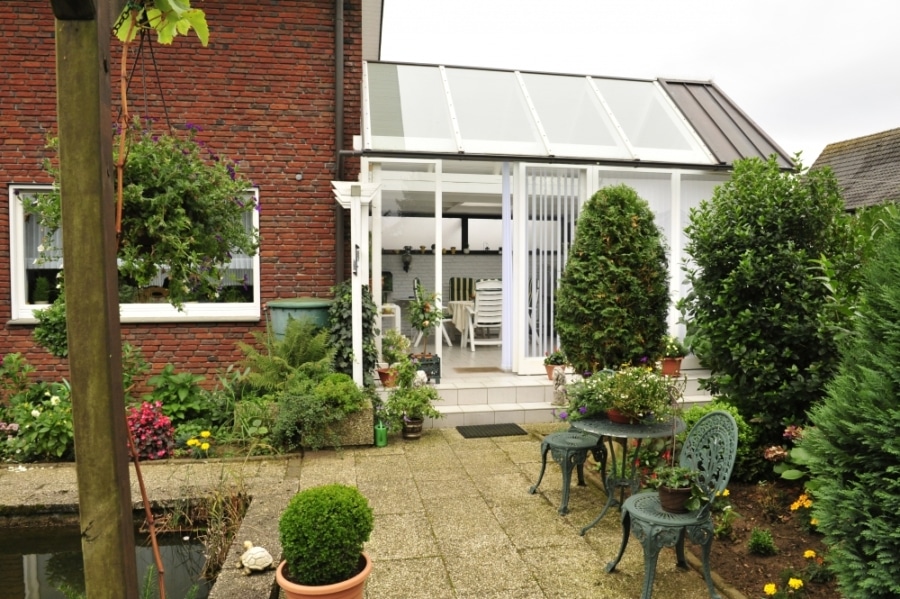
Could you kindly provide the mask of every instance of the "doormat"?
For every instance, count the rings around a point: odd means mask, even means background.
[[[486,373],[503,372],[502,369],[495,367],[455,367],[454,369],[456,373]]]
[[[459,426],[455,427],[464,438],[478,438],[508,436],[521,435],[528,435],[526,431],[514,423],[504,423],[500,424],[478,425]]]

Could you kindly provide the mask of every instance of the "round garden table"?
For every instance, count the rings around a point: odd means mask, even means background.
[[[661,438],[675,435],[685,430],[685,423],[677,417],[664,422],[625,424],[613,422],[607,419],[591,419],[577,420],[570,423],[571,429],[596,435],[600,437],[599,445],[603,445],[605,440],[608,441],[612,470],[607,474],[607,460],[601,460],[601,476],[607,496],[607,500],[599,515],[579,532],[582,536],[601,520],[611,506],[621,507],[626,489],[631,493],[636,493],[640,485],[640,478],[636,463],[633,459],[629,469],[627,439],[636,439],[635,453],[639,450],[643,439]],[[618,442],[622,446],[621,464],[617,466],[615,446]],[[616,496],[617,489],[619,493],[618,500]]]

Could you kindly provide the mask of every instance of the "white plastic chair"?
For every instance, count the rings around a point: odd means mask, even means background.
[[[502,286],[501,281],[493,279],[475,282],[475,298],[473,307],[467,307],[469,314],[467,330],[468,343],[473,352],[476,345],[501,345],[502,299]],[[484,338],[476,338],[476,327],[486,329]],[[488,336],[493,329],[497,329],[497,337]]]

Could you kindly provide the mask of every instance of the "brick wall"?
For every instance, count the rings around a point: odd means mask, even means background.
[[[335,279],[335,206],[330,183],[335,177],[334,0],[263,0],[238,3],[221,0],[205,0],[197,5],[205,11],[210,28],[210,45],[204,49],[193,35],[177,38],[172,46],[153,45],[153,58],[145,51],[136,69],[128,91],[130,113],[155,118],[161,128],[165,126],[165,108],[172,126],[179,128],[190,122],[203,128],[200,136],[216,151],[239,161],[243,173],[260,188],[261,298],[263,302],[279,297],[328,296]],[[41,168],[46,137],[55,132],[55,64],[52,14],[47,0],[13,0],[0,2],[0,22],[5,23],[0,47],[0,178],[5,197],[9,183],[45,183],[50,181]],[[251,331],[264,329],[263,321],[251,324],[221,323],[145,325],[123,325],[123,338],[140,347],[157,372],[167,361],[208,376],[240,357],[234,342],[252,340]],[[30,326],[10,325],[9,221],[7,208],[0,209],[0,355],[19,350],[47,377],[67,376],[67,367],[32,343]],[[360,0],[347,0],[344,5],[345,75],[344,148],[351,148],[353,135],[359,134],[361,63]],[[113,119],[119,111],[118,75],[121,44],[112,40]],[[357,160],[347,160],[339,179],[356,179]]]

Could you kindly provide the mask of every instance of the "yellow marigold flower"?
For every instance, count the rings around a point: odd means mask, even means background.
[[[811,508],[812,504],[813,503],[811,499],[807,499],[802,503],[802,507],[807,508],[807,509]]]
[[[199,445],[200,442],[195,438],[192,438],[188,440],[186,444],[191,447]]]
[[[772,583],[769,583],[764,586],[764,593],[769,596],[772,596],[776,594],[777,590],[777,589],[776,585]]]
[[[199,435],[203,438],[207,438],[211,436],[211,433],[208,431],[202,431]]]
[[[206,442],[204,442],[203,444],[202,442],[201,449],[204,451],[208,451],[210,444]]]
[[[724,497],[728,497],[730,494],[730,492],[727,488],[722,491],[722,496]]]
[[[788,581],[788,586],[795,590],[798,590],[803,587],[803,583],[802,580],[795,578],[790,578]]]
[[[810,520],[810,524],[813,526],[817,526],[818,524],[818,520],[819,519],[813,518]]]
[[[806,550],[803,555],[804,555],[804,558],[811,559],[816,557],[816,552],[813,550]]]

